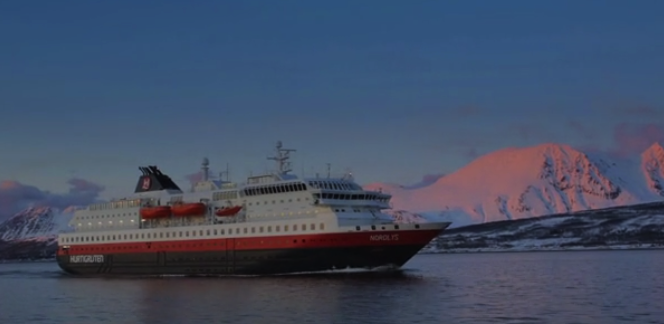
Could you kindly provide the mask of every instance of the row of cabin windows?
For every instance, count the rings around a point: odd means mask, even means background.
[[[76,219],[86,220],[87,219],[92,219],[111,218],[119,217],[134,216],[138,216],[138,212],[132,212],[134,213],[129,212],[131,213],[114,214],[94,215],[93,215],[78,217]]]
[[[223,192],[214,192],[212,196],[212,200],[226,200],[237,199],[238,197],[238,192],[236,191],[225,191]]]
[[[262,203],[265,205],[269,204],[271,202],[267,200]],[[286,200],[282,199],[281,198],[280,203],[286,203]],[[293,201],[293,199],[288,199],[287,201],[288,203],[292,203]],[[274,204],[278,203],[277,202],[276,200],[272,200],[271,203]],[[255,205],[261,205],[261,204],[260,200],[259,202],[255,202]],[[304,197],[305,201],[309,201],[309,197]],[[301,201],[301,198],[296,198],[297,203],[298,202]],[[249,202],[251,203],[248,203],[249,206],[252,206],[253,203]]]
[[[134,219],[130,219],[128,223],[130,222],[132,225],[135,221]],[[111,226],[113,225],[113,221],[108,221],[109,226]],[[121,225],[123,225],[123,220],[119,220],[118,223]],[[87,224],[88,226],[92,226],[93,225],[92,222],[88,222]],[[98,224],[100,226],[104,225],[103,224],[103,222],[99,221]],[[81,223],[77,223],[78,227],[80,227],[84,225]]]
[[[140,199],[134,199],[132,200],[124,200],[105,203],[98,203],[90,205],[89,208],[91,210],[100,210],[113,209],[124,208],[139,207],[141,202]]]
[[[270,194],[285,193],[289,192],[306,191],[307,189],[305,183],[290,183],[286,184],[279,184],[260,187],[252,188],[246,188],[243,192],[245,196],[250,196]]]
[[[240,234],[257,233],[268,233],[277,232],[281,232],[282,226],[278,225],[270,226],[249,227],[230,229],[215,229],[184,231],[176,231],[168,232],[113,235],[90,236],[72,237],[63,237],[64,243],[85,242],[95,241],[99,242],[121,240],[174,238],[191,237],[204,237],[224,235]],[[305,231],[309,230],[316,231],[316,224],[311,223],[310,225],[305,224],[283,225],[283,231],[283,232],[296,231]],[[324,223],[320,223],[318,229],[322,231],[325,228]]]
[[[364,190],[358,185],[353,183],[345,182],[318,181],[309,181],[309,185],[313,188],[318,189],[341,190],[339,191],[350,190]]]
[[[373,194],[352,194],[324,193],[319,194],[314,194],[314,198],[318,199],[322,198],[323,199],[348,200],[369,200],[383,202],[387,202],[389,199],[385,196],[381,196]]]
[[[253,219],[258,218],[270,218],[280,216],[284,216],[305,215],[309,215],[313,213],[315,214],[319,213],[319,212],[318,208],[314,210],[299,211],[295,212],[293,211],[276,213],[254,214],[250,214],[249,218]]]

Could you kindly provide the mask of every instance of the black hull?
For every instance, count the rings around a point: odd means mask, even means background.
[[[79,275],[239,275],[267,275],[322,271],[338,269],[368,269],[386,266],[400,267],[424,247],[424,244],[410,245],[370,246],[288,249],[242,250],[183,252],[167,252],[104,254],[101,263],[72,263],[68,255],[57,256],[58,265],[67,273]]]

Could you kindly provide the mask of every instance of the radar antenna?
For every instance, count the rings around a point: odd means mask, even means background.
[[[347,168],[345,173],[342,178],[343,180],[352,181],[350,182],[354,181],[354,177],[351,169],[349,168]]]
[[[281,141],[277,141],[276,148],[276,156],[266,158],[269,160],[275,160],[277,164],[277,171],[280,175],[284,175],[291,171],[292,171],[291,166],[291,162],[287,161],[290,157],[290,152],[295,152],[295,149],[284,149]]]

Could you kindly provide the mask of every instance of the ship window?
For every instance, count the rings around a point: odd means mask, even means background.
[[[246,227],[243,229],[244,234],[247,234],[248,230]]]
[[[289,229],[289,226],[288,225],[284,225],[284,230],[286,233]]]
[[[114,234],[112,237],[113,240],[116,240],[116,236]]]
[[[180,237],[182,237],[183,234],[181,230],[178,235]]]
[[[315,230],[315,224],[310,224],[310,228],[311,230]]]
[[[220,232],[221,235],[224,235],[225,234],[225,230],[223,229],[221,229]],[[229,231],[230,233],[230,230]]]
[[[163,238],[163,232],[160,232],[159,234],[159,238]]]
[[[200,236],[203,236],[203,230],[200,230],[199,233]]]
[[[267,231],[268,233],[272,232],[272,227],[270,226],[267,227]]]
[[[213,234],[213,235],[217,236],[215,235],[218,235],[217,229],[214,229]]]
[[[196,231],[192,231],[192,236],[196,237],[194,236],[196,236]]]
[[[186,231],[185,234],[186,237],[189,237],[189,231]]]
[[[206,231],[206,235],[210,236],[208,235],[210,235],[210,230],[209,229]]]
[[[166,238],[169,238],[170,236],[170,232],[166,232]]]
[[[253,226],[251,229],[251,233],[255,233],[255,229]]]

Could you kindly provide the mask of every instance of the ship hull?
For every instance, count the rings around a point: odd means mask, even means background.
[[[224,252],[164,252],[132,254],[129,259],[124,255],[104,255],[104,259],[109,261],[102,264],[84,264],[70,263],[67,256],[58,256],[59,266],[68,273],[79,275],[97,275],[101,274],[118,275],[264,275],[322,271],[338,269],[370,269],[385,266],[399,268],[415,255],[424,246],[416,245],[409,246],[391,246],[387,248],[371,247],[339,248],[288,250],[248,250],[236,252],[234,256],[229,256]]]
[[[280,246],[261,239],[262,243],[270,246],[260,248],[246,240],[228,239],[217,244],[208,243],[209,250],[162,250],[157,246],[151,246],[152,251],[141,250],[134,253],[123,252],[113,253],[103,253],[85,252],[86,254],[71,253],[59,249],[56,261],[65,272],[76,275],[263,275],[268,275],[346,269],[369,269],[387,266],[396,268],[401,267],[441,232],[441,228],[407,232],[338,234],[334,236],[317,236],[300,239],[300,246]],[[298,239],[288,238],[289,243]],[[94,251],[95,247],[82,250]],[[400,240],[391,239],[400,236]],[[324,245],[319,242],[329,242]],[[116,248],[119,252],[124,249]]]

